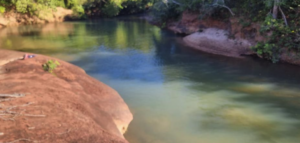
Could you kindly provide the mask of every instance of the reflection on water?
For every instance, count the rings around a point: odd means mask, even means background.
[[[273,64],[263,61],[258,61],[254,59],[235,59],[210,55],[189,50],[181,44],[180,38],[168,32],[148,24],[144,21],[136,19],[119,18],[98,21],[54,24],[39,26],[28,26],[6,29],[0,31],[1,38],[0,43],[2,48],[34,52],[46,54],[69,61],[85,69],[87,73],[91,75],[116,89],[128,104],[134,115],[134,119],[125,136],[131,143],[299,143],[300,139],[300,90],[298,86],[300,81],[300,68],[288,65]]]

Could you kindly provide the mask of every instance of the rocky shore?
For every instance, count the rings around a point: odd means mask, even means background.
[[[41,55],[36,55],[36,57],[30,59],[22,60],[24,53],[5,50],[0,50],[0,142],[28,141],[35,142],[82,142],[125,143],[127,142],[123,135],[126,131],[133,117],[128,107],[124,101],[115,90],[87,75],[84,70],[78,67],[61,60]],[[56,68],[52,74],[44,70],[42,65],[49,60],[59,61],[60,65]]]

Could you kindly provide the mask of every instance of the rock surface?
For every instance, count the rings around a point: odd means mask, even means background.
[[[127,143],[123,136],[127,128],[133,117],[127,105],[115,90],[89,76],[80,68],[60,60],[41,55],[37,55],[35,58],[23,60],[17,60],[25,54],[23,53],[4,50],[0,50],[0,94],[11,94],[16,93],[26,95],[19,98],[0,98],[0,142],[22,141],[53,142],[82,142]],[[54,74],[44,71],[42,65],[51,59],[59,61],[61,65],[54,70]]]
[[[238,39],[229,39],[227,35],[229,34],[226,31],[218,29],[213,28],[210,28],[206,29],[201,32],[197,32],[185,37],[184,37],[183,41],[189,46],[195,48],[195,49],[210,53],[221,55],[232,57],[240,57],[243,55],[248,55],[253,53],[250,48],[251,47],[251,43],[246,40]]]

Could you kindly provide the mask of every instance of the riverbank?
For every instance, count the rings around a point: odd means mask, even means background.
[[[257,56],[263,59],[262,55],[257,54],[252,48],[259,42],[263,42],[267,41],[267,37],[260,33],[261,25],[260,23],[256,23],[250,22],[246,19],[242,17],[232,17],[227,20],[218,19],[214,19],[209,17],[204,19],[199,19],[199,12],[194,12],[186,11],[182,13],[181,18],[177,21],[170,21],[165,24],[165,28],[172,31],[177,34],[184,35],[183,40],[186,45],[194,49],[213,54],[231,57],[240,58],[247,56]],[[279,62],[289,63],[295,65],[300,65],[300,58],[298,57],[296,52],[286,49],[282,53],[279,57]],[[157,22],[154,22],[152,18],[147,17],[146,19],[152,24],[161,26],[161,24]],[[271,36],[271,33],[267,33],[267,35]]]
[[[166,27],[168,29],[172,31],[177,34],[186,35],[183,39],[186,45],[194,49],[202,51],[209,53],[231,57],[236,57],[240,58],[245,55],[254,55],[255,53],[250,49],[260,40],[266,40],[259,33],[259,26],[254,24],[244,27],[238,23],[239,19],[237,18],[230,18],[229,20],[215,19],[210,17],[203,19],[199,19],[199,12],[193,12],[185,11],[182,15],[181,20],[174,22],[169,22]]]
[[[63,8],[62,7],[58,7],[54,10],[50,10],[38,13],[40,14],[38,15],[32,15],[28,14],[18,13],[13,10],[10,11],[0,15],[0,28],[3,27],[12,26],[25,25],[38,24],[42,24],[56,22],[62,22],[66,20],[67,19],[69,19],[74,16],[73,13],[74,13],[72,10]]]
[[[2,120],[0,124],[0,141],[8,142],[15,141],[60,142],[114,142],[123,143],[128,142],[122,137],[133,117],[127,105],[116,91],[104,84],[87,75],[85,71],[76,66],[70,64],[61,60],[41,55],[37,55],[33,59],[20,60],[25,53],[4,50],[0,50],[0,94],[10,95],[13,97],[0,98],[0,120]],[[56,60],[61,64],[54,70],[54,74],[44,71],[42,65],[49,60]]]

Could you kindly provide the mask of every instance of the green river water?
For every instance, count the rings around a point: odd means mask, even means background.
[[[126,102],[134,115],[134,119],[130,125],[125,137],[130,143],[300,143],[300,68],[295,66],[283,64],[273,64],[269,62],[251,58],[239,59],[217,56],[194,51],[182,44],[181,38],[167,31],[151,25],[146,22],[137,18],[118,18],[114,19],[105,19],[97,21],[75,22],[30,26],[11,27],[0,30],[0,48],[44,54],[65,60],[81,67],[90,75],[102,81],[117,90]]]

